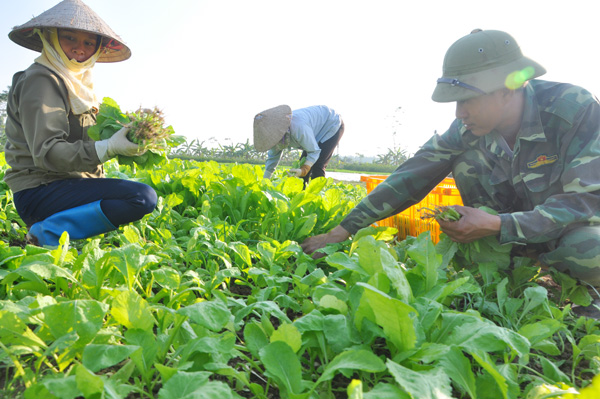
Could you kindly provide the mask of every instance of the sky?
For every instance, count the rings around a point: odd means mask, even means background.
[[[197,139],[207,147],[252,142],[254,114],[285,103],[294,109],[315,105],[327,105],[341,114],[345,124],[345,133],[337,154],[374,156],[399,147],[412,155],[434,132],[443,133],[454,119],[455,103],[434,103],[430,97],[441,74],[444,54],[451,44],[475,28],[503,30],[511,34],[518,42],[524,54],[542,64],[549,71],[541,79],[577,84],[599,96],[600,90],[597,14],[590,0],[506,0],[500,1],[435,0],[84,0],[123,40],[132,49],[132,58],[120,63],[97,63],[94,69],[94,87],[99,98],[111,97],[126,111],[157,106],[177,133],[191,141]],[[0,0],[0,91],[11,85],[13,73],[27,68],[38,54],[17,45],[8,39],[9,31],[57,4],[58,0]]]

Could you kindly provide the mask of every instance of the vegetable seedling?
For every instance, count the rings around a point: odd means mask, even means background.
[[[457,221],[462,217],[453,207],[449,206],[437,206],[432,209],[427,207],[419,208],[419,212],[426,211],[420,215],[422,220],[427,219],[433,218],[439,221]]]

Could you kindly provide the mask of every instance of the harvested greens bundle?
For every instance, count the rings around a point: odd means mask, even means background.
[[[158,108],[150,109],[139,109],[132,113],[123,113],[118,105],[113,99],[105,97],[99,109],[96,124],[88,129],[88,135],[96,141],[110,138],[115,133],[125,126],[129,126],[128,139],[146,149],[144,154],[133,157],[118,155],[118,163],[145,168],[150,168],[165,160],[170,149],[179,145],[185,141],[185,137],[175,135],[172,126],[164,127],[164,120],[162,112]]]
[[[417,209],[419,212],[426,211],[420,215],[422,220],[427,219],[433,218],[437,220],[448,221],[457,221],[462,217],[453,207],[449,206],[437,206],[433,209],[425,207]]]

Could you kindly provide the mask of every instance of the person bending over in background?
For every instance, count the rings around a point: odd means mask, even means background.
[[[305,187],[311,178],[324,177],[327,165],[344,133],[344,124],[339,114],[329,107],[322,105],[306,107],[292,111],[288,105],[280,105],[257,114],[254,119],[254,146],[257,151],[268,151],[268,156],[265,167],[264,179],[271,177],[280,160],[283,150],[290,147],[302,149],[303,151],[300,159],[305,158],[304,162],[299,169],[291,169],[290,172],[304,179]]]
[[[156,192],[147,185],[131,181],[105,178],[102,163],[117,155],[139,156],[138,146],[126,139],[127,128],[122,129],[109,139],[95,142],[87,136],[87,128],[95,124],[99,103],[93,90],[91,71],[96,62],[115,62],[129,59],[131,51],[97,14],[80,0],[65,0],[10,32],[9,38],[17,44],[42,53],[29,68],[15,74],[8,94],[5,156],[10,168],[6,173],[4,180],[12,191],[17,212],[29,228],[28,239],[36,245],[58,246],[61,233],[67,231],[72,239],[82,239],[113,230],[118,226],[140,219],[155,208],[157,200]]]
[[[595,287],[600,287],[600,105],[597,99],[585,89],[570,84],[536,80],[546,72],[542,66],[523,55],[515,39],[505,32],[477,29],[454,43],[445,54],[442,78],[438,79],[432,98],[435,102],[456,102],[456,118],[444,135],[435,135],[410,159],[397,168],[389,177],[358,204],[339,225],[327,233],[308,238],[301,245],[306,253],[312,253],[330,243],[344,241],[359,230],[377,221],[398,213],[418,202],[452,171],[465,206],[455,207],[462,216],[457,222],[440,222],[441,229],[455,242],[466,243],[488,236],[496,236],[501,244],[513,243],[533,251],[542,264],[553,267]],[[486,206],[497,211],[499,215],[492,215],[476,208]]]

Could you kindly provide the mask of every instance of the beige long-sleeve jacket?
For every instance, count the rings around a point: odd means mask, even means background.
[[[97,155],[94,142],[87,134],[88,127],[94,125],[96,117],[92,112],[76,115],[71,112],[66,86],[60,77],[44,66],[35,63],[26,70],[19,72],[14,75],[7,103],[7,109],[5,158],[11,168],[6,173],[4,179],[12,191],[16,192],[60,180],[72,178],[98,178],[104,175],[102,164]]]

